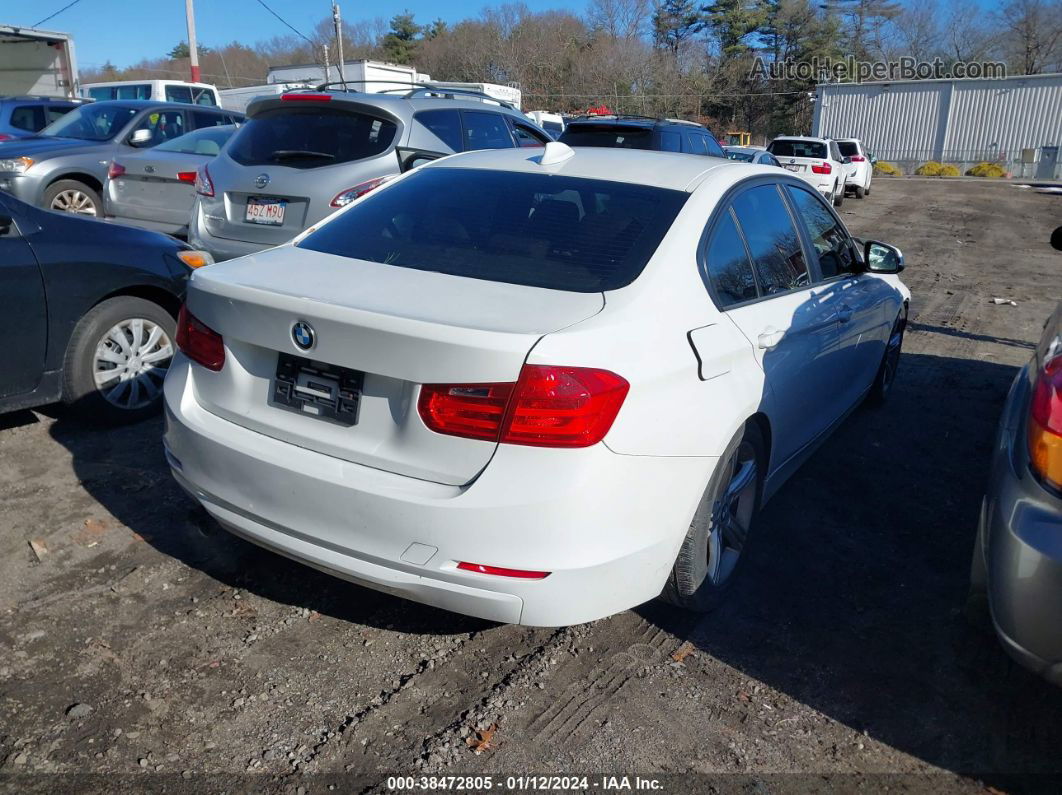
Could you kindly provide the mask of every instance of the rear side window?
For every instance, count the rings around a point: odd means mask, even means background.
[[[417,112],[413,118],[425,127],[443,142],[454,153],[462,150],[462,138],[460,112],[455,109],[437,109]]]
[[[235,135],[226,153],[240,165],[281,165],[306,169],[363,159],[383,153],[389,149],[395,138],[397,127],[394,122],[359,113],[320,108],[282,109],[265,113],[247,121]]]
[[[757,298],[757,288],[753,270],[744,244],[732,217],[731,211],[727,210],[718,223],[713,233],[707,254],[706,269],[713,294],[720,309]]]
[[[799,217],[803,220],[817,254],[822,278],[827,279],[852,272],[854,265],[854,258],[847,233],[825,203],[810,191],[793,186],[786,187]]]
[[[824,159],[828,157],[826,144],[820,142],[796,140],[775,140],[768,146],[768,150],[777,157],[804,157]]]
[[[559,140],[571,146],[590,146],[610,148],[652,149],[652,131],[647,128],[617,125],[599,124],[575,124],[567,127]]]
[[[549,139],[526,125],[512,119],[510,119],[513,130],[513,135],[519,147],[542,147]]]
[[[807,286],[810,282],[801,242],[788,210],[775,185],[763,185],[746,190],[735,199],[733,207],[751,255],[762,294],[767,296]]]
[[[412,172],[397,183],[374,193],[300,241],[298,247],[357,259],[486,280],[577,292],[595,292],[617,289],[630,283],[640,274],[688,197],[684,192],[616,182],[550,175],[434,167]]]
[[[121,100],[138,99],[152,99],[151,92],[151,84],[137,84],[135,85],[129,85],[119,86],[115,88],[112,98]]]
[[[707,155],[707,151],[705,143],[704,136],[694,133],[685,133],[683,137],[684,139],[684,151],[694,154],[703,155]]]
[[[660,151],[681,152],[681,137],[677,132],[660,131]]]
[[[217,126],[223,126],[233,123],[231,118],[221,114],[197,111],[192,112],[193,129],[199,129]]]
[[[463,111],[465,150],[472,150],[513,148],[515,144],[505,118],[500,114],[476,111]]]
[[[44,111],[41,106],[19,106],[12,109],[10,120],[10,125],[15,128],[33,132],[38,131],[45,126]]]

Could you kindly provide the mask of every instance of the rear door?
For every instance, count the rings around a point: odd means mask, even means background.
[[[0,336],[5,342],[4,364],[0,369],[0,398],[27,393],[36,387],[42,374],[47,347],[47,310],[42,273],[31,248],[21,234],[18,223],[6,201],[0,197],[0,294],[3,298],[3,310],[0,314]]]
[[[201,199],[206,229],[211,235],[272,246],[284,243],[306,228],[336,210],[329,204],[336,195],[368,180],[393,174],[399,169],[392,150],[400,134],[399,121],[373,106],[311,100],[293,101],[277,100],[276,106],[261,112],[241,126],[222,154],[209,165],[216,197]]]
[[[801,237],[777,184],[761,183],[740,192],[716,223],[705,255],[705,266],[715,301],[748,339],[765,374],[764,402],[772,419],[773,446],[779,462],[788,459],[827,428],[840,411],[836,393],[841,374],[837,366],[837,320],[834,306],[813,287]]]

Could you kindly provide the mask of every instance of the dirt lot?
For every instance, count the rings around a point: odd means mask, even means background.
[[[160,447],[161,420],[115,431],[90,428],[56,411],[0,417],[0,771],[7,786],[143,786],[305,789],[354,788],[396,773],[508,773],[742,774],[713,781],[761,791],[763,783],[878,788],[894,773],[901,788],[1045,787],[1052,779],[1009,775],[1062,774],[1062,694],[1010,664],[991,635],[970,626],[962,615],[972,540],[996,418],[1016,365],[1025,361],[1060,290],[1062,258],[1046,245],[1050,230],[1062,221],[1062,199],[995,184],[878,180],[867,200],[848,199],[841,211],[854,232],[901,245],[914,298],[900,380],[887,408],[858,410],[765,509],[744,580],[725,608],[698,620],[653,604],[592,624],[552,631],[500,626],[437,611],[329,578],[204,526],[168,474]],[[58,772],[108,774],[91,780],[28,775]],[[1017,306],[991,304],[996,295],[1013,299]],[[674,777],[668,788],[690,788]]]

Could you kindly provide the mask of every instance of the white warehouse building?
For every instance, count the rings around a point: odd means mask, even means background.
[[[997,162],[1015,176],[1051,179],[1060,177],[1059,148],[1062,144],[1062,73],[991,79],[943,79],[821,84],[816,87],[812,134],[822,137],[858,137],[877,158],[899,165],[906,173],[926,161],[953,163],[963,170],[980,161]]]

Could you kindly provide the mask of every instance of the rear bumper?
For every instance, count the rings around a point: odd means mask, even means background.
[[[187,239],[190,245],[195,249],[208,251],[216,261],[231,259],[259,252],[274,246],[218,237],[208,232],[203,221],[201,205],[197,200],[191,212],[187,230]]]
[[[498,621],[541,626],[562,626],[598,619],[657,597],[670,571],[696,505],[716,459],[617,455],[602,444],[581,450],[548,450],[504,445],[479,477],[466,486],[448,486],[377,470],[307,450],[252,431],[206,412],[196,401],[187,361],[178,355],[166,379],[166,449],[176,480],[226,528],[253,542],[347,580],[441,608]],[[455,566],[461,561],[550,573],[544,580],[524,580],[460,571]]]
[[[1055,684],[1062,685],[1062,573],[1062,500],[1047,492],[1028,471],[1024,447],[1024,422],[1019,420],[1027,405],[1024,371],[1018,375],[1005,408],[993,460],[991,476],[979,529],[987,579],[988,594],[994,627],[1004,647],[1016,661]]]

